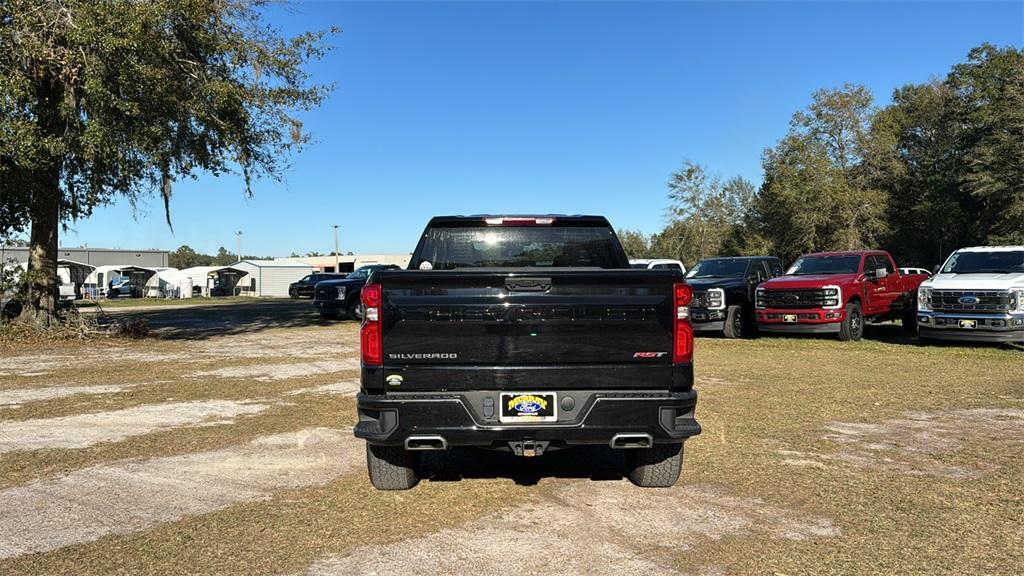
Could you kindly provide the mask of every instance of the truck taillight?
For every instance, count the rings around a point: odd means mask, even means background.
[[[688,363],[692,361],[693,351],[693,330],[690,320],[689,304],[691,303],[693,294],[692,289],[689,285],[682,283],[675,283],[673,289],[673,296],[675,313],[674,318],[674,326],[673,363]]]
[[[361,327],[361,357],[364,365],[373,366],[379,366],[383,364],[382,343],[381,311],[382,295],[381,284],[366,284],[361,291],[361,301],[364,309],[363,320]]]

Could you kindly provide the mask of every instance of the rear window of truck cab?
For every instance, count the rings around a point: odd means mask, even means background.
[[[560,226],[556,225],[444,226],[433,226],[427,229],[412,263],[414,269],[452,270],[462,268],[557,267],[624,268],[629,267],[612,229],[606,226]]]

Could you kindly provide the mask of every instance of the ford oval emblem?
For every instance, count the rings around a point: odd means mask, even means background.
[[[542,408],[539,403],[531,401],[521,401],[515,405],[515,410],[521,413],[531,414],[539,412]]]
[[[978,304],[979,300],[976,296],[961,296],[958,300],[959,304],[970,305]]]

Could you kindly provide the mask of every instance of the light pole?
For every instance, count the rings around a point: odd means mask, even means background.
[[[334,241],[335,247],[334,251],[335,257],[335,263],[334,272],[339,274],[340,270],[340,258],[338,250],[339,249],[338,234],[339,225],[333,225],[334,233]]]
[[[236,252],[238,261],[242,261],[242,255],[240,245],[243,232],[239,230],[235,232],[236,238]]]

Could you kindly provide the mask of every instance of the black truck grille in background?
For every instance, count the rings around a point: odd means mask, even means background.
[[[708,291],[698,291],[694,290],[693,296],[690,307],[693,308],[706,308],[709,306]]]
[[[332,300],[336,298],[337,294],[337,287],[323,287],[317,286],[315,289],[315,299],[322,300]]]
[[[931,309],[937,311],[1000,313],[1014,309],[1016,305],[1014,297],[1011,293],[1004,291],[937,290],[932,290]]]
[[[823,307],[825,299],[824,289],[802,289],[776,290],[768,289],[761,292],[760,301],[763,305],[769,308],[777,308],[781,309],[790,308],[796,309],[801,308],[818,308]]]

